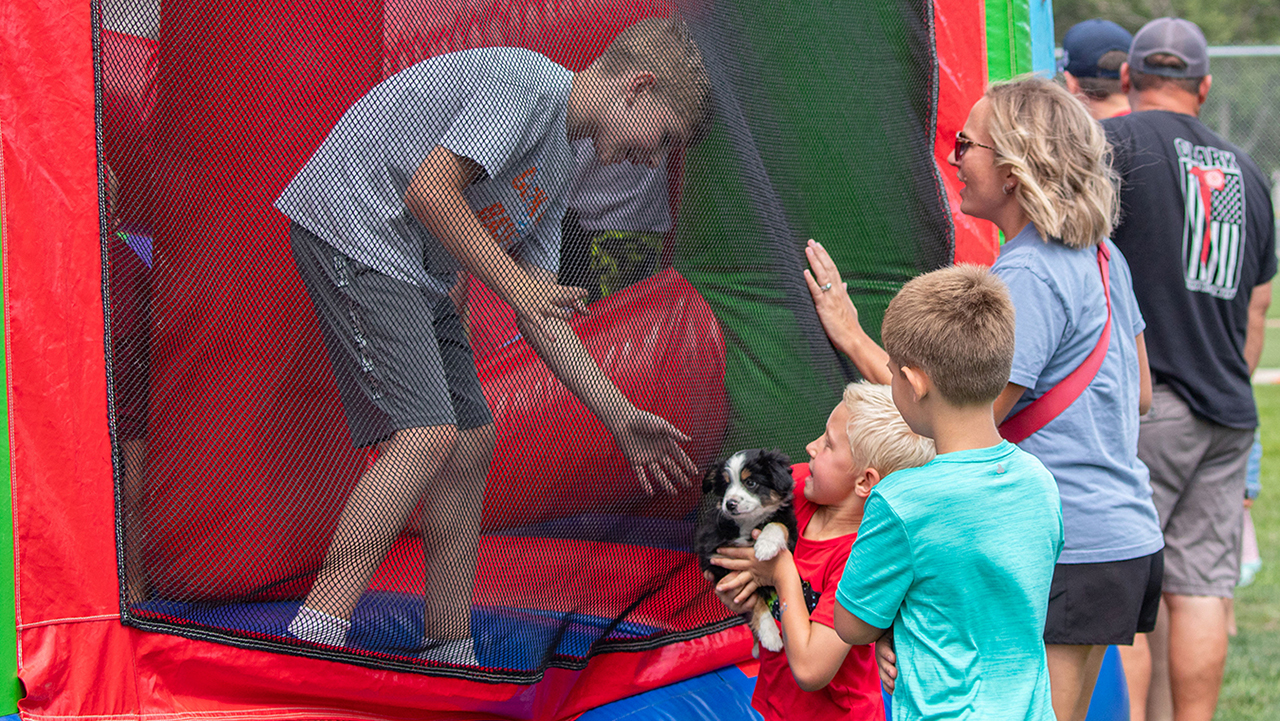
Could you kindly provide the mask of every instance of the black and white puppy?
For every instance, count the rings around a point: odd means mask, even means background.
[[[718,548],[728,546],[753,546],[756,558],[763,561],[771,560],[784,548],[794,550],[797,532],[793,500],[794,485],[787,456],[777,450],[750,449],[737,452],[708,469],[703,479],[701,500],[693,548],[700,556],[702,569],[711,571],[717,582],[730,572],[726,569],[712,565],[709,560]],[[783,644],[779,630],[769,611],[772,588],[765,587],[757,591],[757,600],[751,615],[751,628],[760,644],[771,651],[781,651]],[[762,529],[759,536],[753,543],[752,534],[753,529]]]

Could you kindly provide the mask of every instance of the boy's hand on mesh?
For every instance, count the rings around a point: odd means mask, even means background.
[[[746,572],[728,573],[714,589],[714,593],[721,602],[734,613],[741,614],[749,613],[753,610],[756,600],[755,595],[758,585],[750,573]],[[702,575],[710,582],[714,582],[714,577],[709,570]]]
[[[881,681],[887,691],[892,695],[898,671],[896,665],[896,654],[893,639],[892,628],[875,642],[875,655]]]
[[[677,483],[687,487],[691,486],[691,478],[697,474],[697,468],[679,444],[691,440],[688,436],[659,416],[641,410],[633,406],[623,417],[619,425],[610,429],[624,455],[631,464],[643,490],[652,496],[656,485],[673,495],[678,492]]]
[[[557,339],[555,333],[544,325],[548,319],[569,320],[576,314],[587,315],[588,311],[584,300],[588,293],[586,289],[534,281],[529,287],[519,294],[512,306],[522,322],[530,331],[539,335],[545,343],[554,344]]]

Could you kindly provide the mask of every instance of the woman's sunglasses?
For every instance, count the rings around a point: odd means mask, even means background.
[[[954,151],[955,157],[958,162],[963,157],[972,146],[986,148],[995,151],[994,147],[976,142],[964,136],[963,131],[956,132]]]

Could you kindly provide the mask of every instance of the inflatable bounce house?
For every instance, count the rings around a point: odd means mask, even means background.
[[[543,364],[504,303],[482,283],[462,278],[454,292],[495,434],[479,509],[428,492],[376,555],[341,644],[315,642],[290,631],[301,603],[314,589],[357,483],[389,450],[354,442],[317,312],[291,253],[289,221],[273,204],[351,106],[379,83],[414,64],[451,51],[502,46],[526,48],[579,72],[632,22],[679,11],[691,28],[712,81],[716,116],[706,141],[666,157],[660,168],[624,168],[645,198],[573,191],[561,226],[560,282],[574,268],[595,288],[590,313],[571,325],[587,353],[629,403],[676,426],[690,460],[701,467],[739,447],[776,446],[798,460],[855,370],[825,339],[802,276],[804,240],[820,238],[836,260],[873,336],[888,300],[909,277],[957,261],[992,262],[1000,242],[994,228],[958,213],[957,182],[945,159],[972,103],[988,81],[1053,68],[1048,0],[897,0],[865,3],[631,0],[43,0],[13,4],[0,27],[0,218],[3,222],[4,464],[11,478],[13,574],[0,574],[12,601],[0,603],[1,712],[27,719],[471,719],[750,718],[751,634],[712,595],[690,547],[698,486],[648,495],[604,424]],[[456,550],[466,567],[474,658],[458,664],[423,649],[423,628],[446,589],[428,547],[453,548],[433,533],[444,516],[472,517],[479,541]],[[648,208],[633,228],[600,224],[627,202]],[[583,168],[608,181],[610,168]]]

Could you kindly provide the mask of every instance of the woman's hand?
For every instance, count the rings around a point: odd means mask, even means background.
[[[847,283],[842,282],[838,269],[827,252],[819,242],[810,239],[805,250],[810,269],[804,271],[805,280],[813,298],[817,313],[828,336],[836,347],[842,350],[852,345],[852,329],[859,327],[858,313],[847,292]]]
[[[857,310],[848,294],[847,284],[841,280],[837,267],[821,244],[810,238],[805,250],[807,259],[811,268],[804,271],[805,280],[814,302],[816,311],[826,333],[834,346],[852,360],[862,376],[873,383],[888,384],[893,380],[888,367],[889,356],[866,333],[860,326]]]

